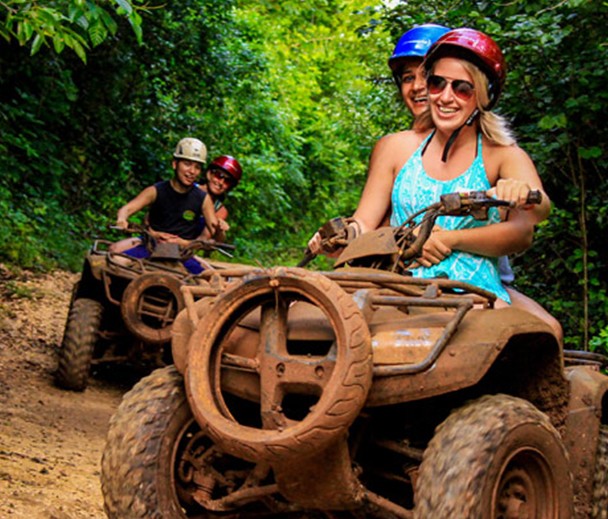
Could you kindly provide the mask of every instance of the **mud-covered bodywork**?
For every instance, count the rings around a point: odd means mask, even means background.
[[[385,270],[403,259],[394,260],[394,247],[386,245],[374,259],[375,268],[357,264],[364,246],[349,256],[349,266],[330,272],[315,272],[300,268],[236,268],[206,273],[204,286],[183,286],[184,306],[171,328],[174,365],[157,371],[142,381],[127,395],[112,420],[102,463],[102,488],[108,517],[218,518],[226,514],[236,517],[445,518],[533,519],[602,518],[608,513],[608,378],[602,372],[604,358],[582,352],[565,352],[549,325],[521,309],[494,307],[495,296],[473,286],[444,279],[423,279]]]
[[[63,340],[59,350],[56,380],[59,386],[67,389],[82,390],[86,387],[91,366],[108,362],[130,363],[138,368],[155,368],[171,362],[169,345],[171,338],[171,327],[177,315],[184,307],[184,299],[180,288],[185,285],[195,286],[204,282],[196,275],[191,274],[182,264],[181,251],[175,244],[157,244],[149,258],[142,259],[111,251],[111,242],[97,239],[86,255],[81,277],[74,287]],[[222,268],[222,263],[215,263],[215,268]]]
[[[362,268],[319,273],[293,268],[234,269],[209,275],[207,287],[183,287],[185,307],[174,323],[172,347],[175,369],[184,379],[183,399],[207,441],[231,460],[239,460],[260,473],[247,484],[243,481],[218,495],[199,489],[193,498],[200,510],[252,510],[252,518],[260,507],[281,514],[315,510],[344,510],[356,517],[431,517],[444,512],[452,517],[489,507],[495,510],[521,510],[514,517],[575,517],[586,517],[599,490],[594,487],[606,381],[596,364],[564,367],[563,351],[546,323],[516,308],[493,309],[492,298],[470,286],[443,280],[423,280]],[[444,442],[452,442],[465,425],[484,442],[502,416],[505,421],[503,436],[485,448],[500,452],[500,442],[527,446],[521,454],[507,449],[500,461],[476,459],[476,450],[462,457],[466,466],[502,464],[502,475],[495,487],[486,489],[466,507],[460,498],[454,502],[435,504],[432,491],[428,496],[419,483],[431,477],[439,487],[449,485],[437,472],[444,462],[458,463],[451,449],[431,443],[441,423],[447,423]],[[178,488],[193,486],[196,479],[181,480],[176,472],[171,484]],[[108,469],[122,457],[113,449],[104,457]],[[201,452],[200,472],[208,475],[215,490],[221,481],[210,476]],[[588,432],[589,443],[580,445],[580,426]],[[173,463],[194,456],[196,452],[176,454]],[[115,503],[107,505],[111,518],[120,507]],[[115,495],[110,481],[105,481],[106,495]],[[417,505],[417,491],[427,505]]]

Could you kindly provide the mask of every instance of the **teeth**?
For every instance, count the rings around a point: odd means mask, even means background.
[[[455,113],[457,110],[458,109],[442,107],[438,107],[438,108],[440,112],[448,114]]]
[[[416,97],[418,98],[414,98],[414,102],[418,103],[427,102],[427,97]]]

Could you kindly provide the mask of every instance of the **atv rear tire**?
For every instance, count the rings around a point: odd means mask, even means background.
[[[111,420],[101,465],[101,482],[106,514],[109,519],[184,519],[190,517],[205,519],[224,517],[226,512],[220,513],[207,510],[197,503],[192,496],[193,492],[204,493],[206,488],[216,498],[220,499],[232,490],[238,490],[238,484],[245,478],[252,465],[226,455],[217,449],[209,438],[201,432],[190,411],[183,387],[183,379],[173,365],[157,370],[137,383],[126,395]]]
[[[547,417],[527,401],[507,395],[485,396],[454,412],[437,430],[424,455],[416,485],[414,519],[441,518],[485,518],[489,519],[510,518],[543,519],[547,518],[566,519],[573,517],[573,493],[568,458],[560,436]]]
[[[72,301],[69,311],[61,347],[58,353],[58,366],[55,376],[56,384],[61,388],[77,391],[82,391],[87,387],[91,363],[93,357],[95,345],[98,339],[103,310],[103,305],[97,301],[86,298],[79,298]]]

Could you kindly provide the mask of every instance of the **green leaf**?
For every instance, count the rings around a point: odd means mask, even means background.
[[[87,57],[85,49],[78,41],[74,40],[72,43],[71,47],[80,59],[86,64],[87,62]]]
[[[114,0],[114,2],[118,5],[120,9],[122,9],[125,13],[130,14],[133,12],[133,8],[129,0]]]
[[[106,29],[102,23],[98,20],[90,27],[88,33],[93,47],[100,45],[106,38],[108,33]]]
[[[33,41],[31,51],[31,55],[33,55],[37,53],[40,49],[43,43],[45,43],[45,39],[43,35],[39,33],[35,37]]]
[[[133,31],[134,31],[138,44],[142,45],[143,39],[143,32],[141,26],[142,21],[140,16],[137,12],[133,12],[129,19]]]
[[[109,32],[114,35],[117,30],[117,24],[108,12],[104,9],[100,8],[98,12],[100,18]]]
[[[19,28],[22,33],[24,43],[25,42],[29,41],[33,34],[34,30],[34,28],[30,22],[26,19],[20,24]]]
[[[599,146],[594,146],[590,148],[580,147],[578,147],[578,152],[581,158],[586,159],[596,159],[602,157],[602,150]]]
[[[65,46],[65,42],[64,37],[62,33],[56,33],[53,37],[53,43],[54,49],[57,54],[61,53]]]
[[[565,128],[567,124],[567,116],[563,113],[553,115],[546,115],[538,122],[538,127],[543,130],[551,130],[557,128]]]

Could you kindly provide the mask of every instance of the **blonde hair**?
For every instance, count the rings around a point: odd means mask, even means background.
[[[460,61],[467,72],[471,75],[475,89],[475,96],[477,108],[479,111],[479,125],[481,133],[492,143],[503,146],[509,146],[515,144],[516,140],[514,134],[507,121],[504,117],[489,110],[484,109],[490,102],[488,94],[488,78],[478,67],[468,61],[457,58]],[[432,119],[430,109],[427,108],[416,120],[413,127],[415,131],[424,132],[436,127]],[[432,74],[434,68],[434,64],[428,74]]]

